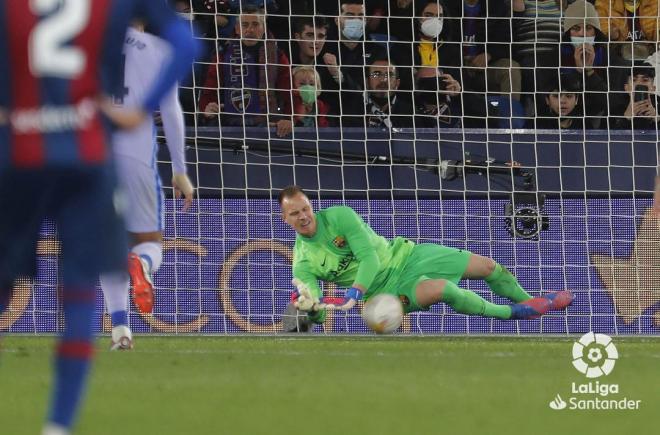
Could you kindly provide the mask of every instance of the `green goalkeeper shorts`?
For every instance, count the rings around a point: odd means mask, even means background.
[[[444,279],[458,284],[464,274],[471,256],[471,252],[434,244],[419,244],[414,247],[403,268],[396,282],[388,286],[384,291],[398,296],[402,302],[406,313],[416,311],[424,311],[430,308],[418,305],[415,292],[417,286],[420,282],[431,279]]]

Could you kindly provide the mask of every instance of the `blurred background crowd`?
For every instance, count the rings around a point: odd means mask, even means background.
[[[190,123],[211,126],[275,127],[279,136],[287,136],[294,127],[355,127],[384,129],[413,128],[447,128],[618,129],[657,130],[656,69],[660,63],[656,52],[659,32],[658,0],[179,0],[174,3],[181,16],[192,21],[207,47],[206,57],[198,61],[193,83],[181,97]]]

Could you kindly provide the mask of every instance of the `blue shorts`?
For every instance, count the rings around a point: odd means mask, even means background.
[[[126,269],[127,238],[120,213],[114,206],[116,180],[114,169],[108,165],[89,168],[63,167],[28,170],[6,169],[0,170],[0,198],[4,209],[0,214],[0,286],[10,285],[19,276],[33,277],[36,272],[36,249],[42,222],[47,218],[56,224],[58,238],[61,243],[60,272],[64,286],[88,286],[95,283],[100,273]]]

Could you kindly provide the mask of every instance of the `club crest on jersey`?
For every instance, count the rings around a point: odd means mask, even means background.
[[[341,248],[345,247],[346,243],[346,239],[341,236],[337,236],[332,242],[334,246],[338,247],[336,248]]]
[[[234,108],[238,113],[243,113],[250,104],[251,99],[252,95],[251,91],[241,89],[231,90],[231,101]]]

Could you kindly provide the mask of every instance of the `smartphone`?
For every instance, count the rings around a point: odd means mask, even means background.
[[[636,102],[643,101],[647,99],[648,99],[648,87],[645,85],[637,85],[635,86],[634,95],[634,101]]]

